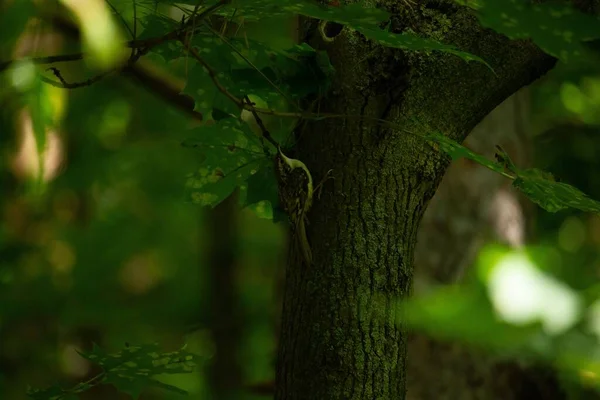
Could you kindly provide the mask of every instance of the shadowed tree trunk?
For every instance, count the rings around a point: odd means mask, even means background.
[[[239,201],[239,191],[236,191],[211,211],[208,216],[211,242],[208,257],[210,269],[211,293],[211,324],[212,337],[215,347],[215,355],[210,365],[209,378],[213,398],[226,400],[238,398],[242,379],[242,374],[239,355],[242,331],[242,323],[239,304],[236,276],[237,267],[239,262],[239,238],[237,234],[239,219],[238,205]]]
[[[496,77],[482,64],[465,62],[454,56],[439,54],[428,55],[408,54],[369,43],[356,33],[346,30],[330,44],[325,44],[310,26],[308,35],[310,44],[327,51],[336,71],[331,91],[321,102],[321,111],[385,119],[397,123],[404,130],[394,130],[358,120],[325,120],[309,124],[299,142],[295,158],[305,160],[317,182],[329,168],[334,169],[335,180],[326,183],[322,195],[309,214],[308,233],[315,259],[310,269],[288,264],[277,376],[276,399],[405,399],[407,336],[393,301],[410,295],[413,275],[413,258],[419,222],[449,163],[446,156],[408,131],[424,134],[436,130],[460,143],[480,120],[512,93],[535,80],[551,68],[556,61],[528,42],[509,40],[480,26],[467,9],[445,2],[426,2],[437,17],[452,24],[444,40],[483,58],[495,69]],[[398,3],[383,2],[395,16],[391,28],[411,27],[418,32],[425,20],[416,13],[407,16]]]

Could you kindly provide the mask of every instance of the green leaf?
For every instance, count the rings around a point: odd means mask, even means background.
[[[295,46],[287,50],[275,50],[260,42],[228,39],[229,46],[221,38],[199,35],[194,40],[194,44],[204,61],[218,72],[217,78],[220,84],[232,94],[240,98],[245,95],[254,94],[271,104],[279,104],[283,98],[282,93],[288,98],[301,98],[311,93],[327,91],[333,68],[324,52],[317,52],[306,44]],[[230,100],[217,89],[207,70],[201,66],[196,64],[190,71],[184,92],[195,99],[197,110],[211,120],[213,107],[235,115],[240,112]]]
[[[166,4],[168,5],[177,4],[181,4],[194,6],[198,4],[198,0],[150,0],[156,3]]]
[[[600,20],[595,16],[584,14],[567,5],[549,4],[536,4],[520,0],[484,0],[476,12],[481,24],[507,36],[512,39],[524,39],[531,38],[542,50],[564,62],[579,61],[585,61],[586,51],[581,42],[600,38]]]
[[[475,55],[465,52],[459,50],[453,46],[444,44],[432,39],[424,38],[412,33],[401,33],[399,34],[388,32],[377,27],[359,26],[351,26],[360,32],[368,38],[376,41],[385,46],[389,47],[415,51],[440,51],[455,55],[466,61],[476,61],[484,64],[493,72],[492,67],[481,58]]]
[[[183,146],[196,148],[203,157],[202,165],[195,174],[191,174],[186,185],[189,197],[193,203],[214,207],[228,196],[237,187],[245,183],[247,179],[258,172],[265,161],[265,156],[259,139],[250,129],[247,124],[233,118],[227,118],[206,126],[192,130],[194,135],[184,141]]]
[[[383,29],[379,25],[389,19],[389,14],[381,9],[375,8],[369,8],[359,3],[354,3],[339,7],[334,7],[323,9],[321,6],[314,10],[310,7],[306,7],[298,13],[305,15],[324,20],[336,22],[347,26],[358,31],[368,38],[388,47],[397,48],[415,51],[430,51],[434,50],[441,51],[456,55],[467,61],[476,61],[484,64],[493,71],[490,65],[479,57],[466,52],[461,51],[450,45],[443,44],[435,40],[421,37],[412,33],[393,33]]]
[[[126,373],[115,373],[107,376],[105,383],[114,385],[119,391],[129,395],[134,399],[138,399],[143,392],[151,388],[158,388],[181,395],[186,395],[189,393],[182,389],[158,381],[154,379],[138,375],[134,376]]]
[[[521,170],[516,167],[506,152],[497,146],[498,150],[497,156],[505,168],[517,176],[512,185],[525,194],[529,199],[549,212],[555,212],[569,208],[573,208],[588,212],[593,212],[600,213],[600,202],[592,199],[578,189],[565,183],[556,182],[552,174],[535,168]]]
[[[273,164],[269,162],[263,165],[261,169],[247,180],[248,185],[247,194],[244,205],[250,208],[259,216],[263,218],[268,218],[273,220],[273,222],[288,221],[288,217],[281,207],[280,208],[277,182],[273,168]],[[265,202],[270,203],[270,213],[266,207]]]
[[[212,114],[212,110],[217,97],[225,97],[219,91],[211,79],[207,69],[196,63],[191,69],[188,79],[182,93],[189,95],[195,100],[195,107],[194,109],[202,114],[205,121],[209,121],[213,119]],[[228,106],[227,112],[235,113],[238,109],[228,98],[222,99],[224,105]]]
[[[543,171],[536,169],[528,169],[519,172],[518,178],[513,182],[513,186],[525,194],[529,199],[548,211],[555,212],[568,208],[573,208],[588,212],[600,213],[600,202],[589,198],[585,193],[574,187],[564,183],[554,181]]]
[[[151,14],[146,17],[140,24],[143,29],[141,33],[137,36],[139,40],[144,40],[161,37],[177,28],[177,22],[164,16]],[[172,41],[166,41],[152,48],[152,51],[159,54],[167,60],[170,61],[185,55],[185,50],[180,42],[171,40]]]
[[[374,27],[385,22],[390,18],[390,14],[383,9],[366,6],[365,3],[353,3],[344,5],[337,7],[324,7],[317,2],[309,1],[297,2],[299,1],[290,1],[289,9],[299,14],[322,20],[332,21],[355,28],[358,26],[369,26]]]
[[[257,203],[265,200],[270,202],[273,207],[277,207],[279,203],[277,183],[272,163],[265,163],[265,165],[255,174],[248,179],[248,188],[246,200],[246,204],[249,205]]]
[[[245,0],[243,1],[233,1],[229,7],[221,9],[218,13],[224,16],[230,16],[235,8],[237,16],[250,20],[258,20],[262,18],[288,14],[298,14],[322,20],[336,22],[358,31],[368,38],[376,41],[386,46],[408,50],[416,50],[427,51],[436,50],[453,54],[467,61],[477,61],[484,64],[493,71],[489,64],[479,57],[459,50],[452,46],[443,44],[431,39],[423,38],[411,33],[396,34],[385,31],[379,26],[390,18],[390,14],[382,9],[366,6],[364,2],[347,4],[339,7],[328,7],[313,0]]]
[[[27,392],[27,396],[33,399],[38,400],[59,400],[65,399],[66,393],[57,383],[45,389],[38,389],[28,388]]]
[[[123,40],[120,29],[116,25],[108,6],[103,0],[90,0],[83,2],[80,0],[62,0],[65,6],[71,10],[78,20],[84,47],[89,54],[88,61],[93,65],[103,69],[108,69],[115,66],[118,62],[122,61],[124,55],[122,46]]]
[[[430,141],[435,143],[434,147],[446,153],[454,160],[456,160],[463,157],[474,161],[494,171],[501,173],[504,171],[503,166],[497,163],[491,161],[487,158],[474,152],[451,139],[438,132],[427,133],[425,138]]]
[[[131,395],[134,399],[138,398],[142,391],[151,387],[156,387],[179,394],[188,394],[184,390],[158,381],[151,377],[161,374],[172,374],[191,373],[200,361],[200,356],[187,352],[184,348],[171,352],[160,352],[158,344],[147,344],[139,346],[129,346],[117,353],[107,353],[95,345],[90,353],[80,353],[83,357],[97,364],[103,368],[105,375],[103,382],[114,385],[118,390]]]
[[[223,8],[219,13],[225,16],[231,16],[233,10],[235,9],[239,15],[248,20],[259,20],[262,18],[290,14],[299,14],[319,19],[339,22],[347,24],[352,23],[375,24],[381,23],[388,19],[390,14],[380,8],[366,7],[360,3],[346,5],[339,7],[328,7],[317,1],[309,0],[233,0],[227,8]]]
[[[158,344],[154,343],[135,346],[131,345],[116,353],[107,353],[95,344],[91,352],[81,352],[80,354],[85,358],[101,366],[107,374],[117,372],[129,373],[134,372],[140,376],[151,376],[161,374],[188,373],[193,371],[199,361],[199,357],[189,352],[185,351],[185,347],[175,351],[160,353]]]
[[[482,156],[475,153],[438,132],[426,134],[425,139],[435,143],[436,148],[450,155],[453,160],[463,157],[470,159],[494,171],[504,174],[505,168],[515,175],[513,186],[525,194],[529,199],[548,211],[556,212],[570,207],[584,211],[600,213],[600,202],[590,198],[584,193],[574,187],[564,183],[556,182],[551,174],[537,169],[528,169],[522,170],[518,169],[502,149],[498,148],[497,156],[501,163],[495,163]]]

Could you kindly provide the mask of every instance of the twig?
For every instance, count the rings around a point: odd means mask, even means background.
[[[116,72],[116,70],[112,70],[95,76],[85,81],[74,83],[68,83],[62,76],[59,70],[54,67],[46,68],[47,72],[49,70],[58,78],[60,82],[57,82],[42,76],[42,81],[56,87],[70,89],[74,89],[89,86],[94,83],[102,79],[106,76],[112,73]]]
[[[162,79],[156,76],[146,69],[134,64],[124,69],[123,73],[130,75],[140,82],[142,87],[150,91],[172,105],[189,115],[197,121],[202,121],[203,117],[201,113],[194,110],[195,106],[194,100],[190,97],[181,93],[177,88],[172,87]]]
[[[261,130],[262,136],[274,146],[276,147],[274,148],[279,148],[279,144],[275,141],[266,128],[263,122],[254,109],[254,102],[253,104],[247,95],[243,98],[248,106],[252,107],[250,111],[254,117],[258,125]]]
[[[188,20],[194,20],[195,17],[201,4],[197,4],[194,8]],[[188,73],[188,69],[189,53],[188,55],[186,51],[185,67],[186,77]],[[186,36],[191,38],[196,27],[192,26],[191,32],[188,36]]]
[[[0,72],[5,70],[9,67],[14,63],[27,61],[36,64],[49,64],[61,62],[66,62],[82,60],[83,58],[83,53],[73,53],[75,54],[56,55],[52,56],[40,57],[26,58],[11,60],[3,62],[0,62]]]
[[[124,46],[134,49],[140,49],[143,56],[150,49],[168,41],[178,40],[183,32],[190,33],[190,28],[196,30],[202,20],[220,8],[228,4],[232,0],[222,0],[199,13],[193,18],[189,18],[187,22],[180,27],[162,36],[139,40],[135,38],[126,42]],[[59,62],[74,61],[83,59],[84,53],[75,53],[75,54],[30,58],[17,59],[0,62],[0,72],[6,69],[12,64],[19,61],[30,61],[36,64],[49,64]],[[72,22],[58,16],[49,17],[57,27],[64,32],[72,36],[79,36],[79,30]]]

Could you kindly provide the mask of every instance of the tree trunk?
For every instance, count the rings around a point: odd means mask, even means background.
[[[239,263],[239,238],[237,234],[239,221],[238,205],[239,201],[239,190],[236,190],[226,199],[212,210],[207,217],[210,231],[210,245],[208,253],[208,263],[210,267],[211,325],[212,337],[215,348],[215,354],[210,363],[209,376],[212,398],[227,400],[238,398],[242,380],[242,371],[239,355],[243,325],[239,304],[236,276]],[[204,266],[207,260],[202,260]]]
[[[326,182],[322,195],[309,214],[308,233],[315,262],[308,268],[288,264],[277,375],[276,399],[404,399],[407,337],[394,301],[410,295],[413,275],[413,255],[419,222],[448,165],[448,158],[416,136],[401,130],[394,130],[354,119],[330,120],[311,123],[300,139],[295,157],[305,161],[317,182],[330,167],[336,179]],[[436,130],[460,143],[482,118],[512,93],[536,79],[552,67],[555,61],[528,42],[511,41],[491,31],[482,29],[467,9],[445,2],[427,2],[438,18],[452,22],[452,30],[446,33],[445,41],[484,58],[495,70],[497,77],[481,64],[465,62],[455,56],[440,54],[424,55],[383,48],[364,40],[359,34],[345,30],[330,44],[325,44],[311,25],[308,36],[311,45],[326,50],[336,70],[331,92],[320,104],[321,111],[386,119],[420,135]],[[387,6],[397,17],[392,27],[418,26],[425,18]]]

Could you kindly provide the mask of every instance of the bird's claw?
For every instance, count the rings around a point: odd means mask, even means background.
[[[328,170],[324,177],[315,189],[315,193],[317,194],[317,199],[321,200],[320,199],[320,198],[322,191],[323,185],[327,180],[332,179],[336,179],[332,176],[331,175],[334,169],[329,169],[331,170]]]

